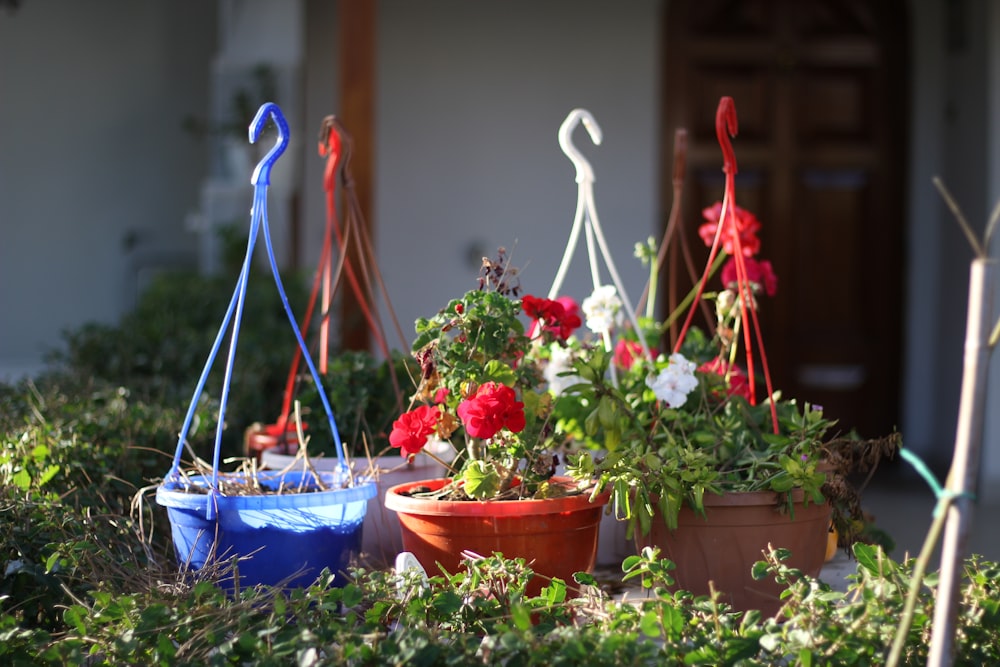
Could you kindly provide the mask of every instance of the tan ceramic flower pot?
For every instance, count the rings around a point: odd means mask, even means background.
[[[804,505],[801,492],[795,493],[794,516],[778,511],[779,495],[772,492],[729,493],[721,496],[706,494],[704,501],[706,516],[702,517],[687,506],[680,510],[677,531],[670,531],[659,514],[654,515],[650,534],[636,537],[636,547],[659,546],[662,556],[670,559],[678,567],[673,573],[677,588],[687,590],[697,595],[709,595],[709,580],[722,595],[720,599],[738,610],[757,609],[767,615],[774,615],[782,605],[779,596],[784,587],[769,578],[758,581],[751,576],[752,564],[762,559],[769,545],[790,550],[792,555],[786,564],[813,576],[818,575],[825,561],[831,510],[827,503]]]

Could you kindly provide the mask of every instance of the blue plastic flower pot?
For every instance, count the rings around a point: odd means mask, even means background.
[[[157,489],[156,501],[167,508],[177,560],[182,567],[198,570],[212,562],[227,562],[236,556],[240,587],[262,584],[296,587],[311,585],[324,568],[339,574],[361,550],[363,524],[368,502],[378,492],[374,481],[361,482],[352,487],[292,493],[224,496],[209,493],[210,478],[191,476],[190,481],[197,488],[190,492],[180,481],[168,482]],[[312,480],[312,473],[292,472],[283,474],[260,472],[257,477],[262,486],[275,490],[280,486],[293,487]],[[320,474],[323,483],[333,486],[338,478],[337,474]],[[209,501],[216,504],[215,519],[206,519]],[[231,589],[235,583],[231,575],[218,583]]]

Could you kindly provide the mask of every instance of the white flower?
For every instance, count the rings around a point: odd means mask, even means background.
[[[559,375],[571,370],[573,357],[572,350],[555,343],[550,348],[550,355],[549,362],[543,370],[543,374],[549,385],[549,389],[557,396],[563,393],[570,386],[584,382],[579,375]]]
[[[620,311],[622,306],[622,301],[617,295],[615,286],[606,285],[595,288],[592,294],[584,300],[581,307],[586,317],[586,326],[595,333],[600,334],[608,333],[613,325],[621,319]]]
[[[676,352],[669,357],[670,364],[655,376],[651,375],[646,378],[646,383],[653,392],[657,399],[665,402],[669,407],[676,408],[683,406],[689,393],[697,387],[698,382],[694,375],[696,365]]]

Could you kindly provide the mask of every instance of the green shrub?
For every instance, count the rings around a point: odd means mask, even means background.
[[[733,613],[715,600],[666,591],[671,564],[650,550],[623,562],[623,577],[641,578],[649,594],[629,602],[615,602],[589,587],[578,598],[569,595],[578,583],[553,580],[535,597],[526,596],[526,584],[533,574],[524,562],[492,557],[469,563],[465,571],[423,579],[411,573],[355,570],[343,588],[329,587],[331,574],[324,573],[311,588],[287,591],[255,587],[230,596],[207,581],[172,581],[119,596],[101,586],[63,610],[63,628],[55,633],[12,625],[9,616],[0,617],[0,661],[33,658],[40,664],[374,665],[393,664],[440,665],[503,664],[588,667],[602,665],[884,665],[909,569],[860,544],[859,573],[849,592],[839,592],[782,565],[777,551],[759,570],[788,582],[783,620],[761,619],[759,612]],[[961,665],[997,664],[1000,654],[995,596],[989,590],[997,584],[997,565],[968,560],[955,663]],[[905,665],[925,665],[934,583],[932,579],[904,657]],[[577,575],[582,584],[594,583],[590,575]]]
[[[167,470],[171,461],[163,451],[173,450],[184,410],[134,399],[126,389],[93,382],[69,386],[53,382],[51,378],[37,385],[28,381],[15,386],[0,385],[0,539],[0,610],[24,629],[52,630],[62,628],[61,609],[100,584],[120,593],[135,590],[135,579],[145,579],[154,553],[166,554],[170,544],[162,536],[146,543],[140,539],[139,518],[147,524],[154,519],[149,507],[138,513],[132,511],[133,498],[140,488]],[[199,404],[198,421],[202,428],[212,426],[214,407],[207,399]]]
[[[372,457],[386,453],[391,448],[388,438],[394,420],[407,409],[409,398],[415,387],[414,379],[420,372],[413,358],[396,353],[391,361],[381,360],[364,351],[344,351],[330,357],[327,372],[322,379],[343,442],[353,456],[362,457],[369,453]],[[336,455],[324,410],[313,382],[309,379],[303,382],[303,387],[298,397],[306,411],[311,435],[309,447],[310,455]],[[397,401],[390,363],[394,365],[401,400]]]

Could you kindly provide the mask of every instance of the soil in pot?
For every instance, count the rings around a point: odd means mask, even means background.
[[[755,581],[751,575],[752,564],[761,560],[769,545],[790,550],[792,555],[785,564],[817,577],[825,561],[831,510],[827,503],[805,505],[800,492],[793,494],[794,516],[784,507],[779,509],[781,495],[771,492],[717,494],[704,496],[705,517],[685,505],[679,513],[677,531],[670,531],[659,513],[654,514],[649,535],[636,535],[636,547],[660,546],[662,556],[674,562],[677,567],[673,574],[677,589],[687,590],[697,595],[710,595],[709,580],[721,594],[721,599],[737,610],[758,609],[766,615],[774,615],[781,607],[779,596],[783,587],[770,578]]]
[[[435,479],[397,485],[386,491],[385,506],[396,512],[399,519],[404,549],[413,553],[428,573],[440,572],[438,564],[451,574],[460,570],[463,550],[485,555],[500,553],[509,558],[524,558],[539,575],[530,582],[528,594],[537,594],[548,582],[547,577],[557,577],[574,587],[572,576],[577,571],[591,571],[595,563],[601,514],[610,497],[610,491],[600,494],[591,503],[589,493],[545,499],[476,501],[438,500],[402,495],[417,486],[433,491],[438,490],[451,480]],[[567,479],[553,478],[557,481],[571,482]]]

